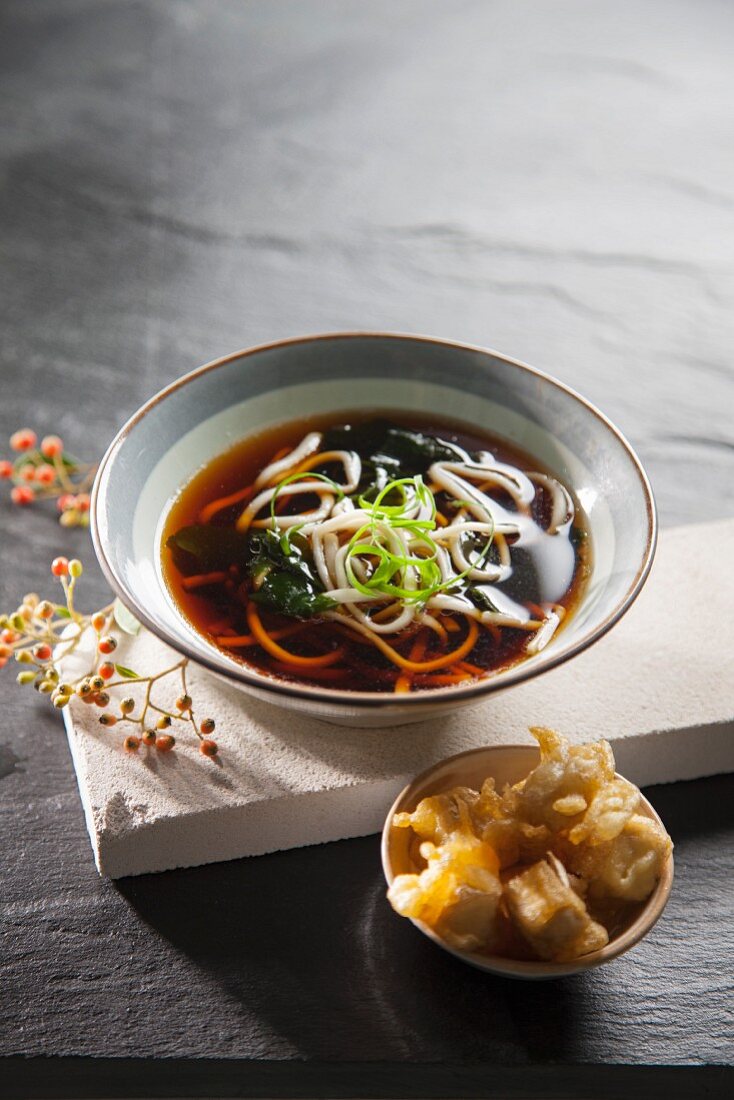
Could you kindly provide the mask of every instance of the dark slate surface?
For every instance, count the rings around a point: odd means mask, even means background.
[[[426,332],[488,344],[549,370],[599,403],[635,442],[653,477],[664,525],[734,514],[732,408],[734,161],[732,134],[734,10],[718,0],[601,4],[578,2],[273,2],[6,0],[0,9],[0,226],[2,309],[0,432],[26,424],[61,432],[78,454],[98,456],[119,423],[159,386],[208,358],[254,342],[309,331],[364,327]],[[4,925],[0,962],[0,1094],[46,1096],[230,1095],[317,1096],[704,1096],[732,1091],[733,776],[648,791],[677,840],[677,882],[669,908],[653,935],[630,955],[597,973],[540,986],[493,980],[458,965],[393,916],[383,899],[376,838],[111,884],[95,875],[61,721],[13,686],[5,670],[0,745],[0,914]],[[2,605],[45,585],[47,562],[59,549],[92,557],[86,534],[62,532],[41,510],[12,511],[2,494]],[[103,597],[102,581],[88,568],[89,603]]]

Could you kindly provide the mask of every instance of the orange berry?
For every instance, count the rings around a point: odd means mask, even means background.
[[[183,712],[191,709],[192,703],[192,699],[187,693],[177,698],[175,704],[177,710]]]
[[[155,730],[151,729],[145,729],[142,735],[142,742],[147,746],[151,747],[156,745],[157,737]]]
[[[95,694],[94,700],[95,704],[99,707],[105,707],[109,704],[110,700],[109,694],[105,691],[100,691]]]
[[[123,746],[126,752],[133,753],[137,752],[140,746],[140,738],[134,735],[129,735],[124,738]],[[99,721],[103,721],[101,717]]]
[[[218,749],[216,741],[206,738],[200,741],[199,748],[200,753],[210,758],[216,756]]]
[[[68,574],[68,559],[65,557],[58,557],[53,560],[51,567],[52,576],[60,577]]]
[[[105,680],[109,680],[114,676],[115,670],[114,664],[110,662],[103,662],[97,670],[100,676]]]
[[[128,715],[133,712],[135,707],[135,703],[134,699],[130,698],[124,698],[120,703],[120,710],[123,715]]]
[[[74,499],[76,508],[79,512],[84,513],[88,512],[90,508],[90,496],[86,493],[79,493]]]
[[[162,730],[168,729],[171,724],[171,718],[167,715],[163,715],[157,719],[156,725],[157,729]]]
[[[0,460],[0,479],[8,479],[12,477],[14,468],[13,463],[7,460]]]
[[[5,644],[0,644],[0,659],[4,659],[6,660],[11,656],[13,651],[11,647]]]
[[[30,449],[35,446],[37,439],[36,433],[31,430],[26,428],[15,432],[10,439],[10,448],[17,451],[25,451]]]
[[[41,452],[45,457],[50,458],[59,456],[63,451],[63,441],[57,436],[51,435],[46,437],[41,441],[40,448]]]
[[[9,628],[4,628],[0,634],[0,639],[4,643],[9,645],[12,644],[20,638],[20,635],[15,631]]]
[[[97,696],[95,692],[90,692],[86,694],[81,696],[82,702],[87,705],[91,705],[96,704],[97,700]]]
[[[175,738],[169,734],[161,734],[156,737],[155,746],[157,751],[165,753],[171,751],[175,744]]]
[[[60,512],[63,512],[68,509],[76,507],[75,506],[76,499],[74,495],[66,493],[59,496],[57,500],[57,507]]]
[[[89,679],[84,679],[76,686],[76,693],[79,697],[84,698],[93,694],[92,688]]]
[[[202,734],[207,735],[213,732],[215,728],[215,721],[211,718],[206,718],[201,721],[199,728]]]
[[[107,635],[100,639],[98,645],[98,649],[100,653],[107,655],[112,653],[117,648],[117,641],[112,635]]]
[[[36,659],[40,661],[46,661],[50,659],[52,655],[52,651],[51,646],[46,643],[38,643],[33,649],[33,654]]]
[[[31,463],[21,466],[18,472],[19,476],[25,481],[30,482],[34,481],[36,477],[36,469]]]
[[[103,613],[99,612],[92,616],[91,623],[95,631],[99,634],[104,629],[106,622],[106,617]]]
[[[50,485],[56,480],[56,472],[52,465],[45,464],[35,468],[35,480],[39,483],[45,485]]]
[[[11,499],[14,504],[24,506],[32,503],[35,498],[35,491],[29,486],[23,486],[14,486],[11,492]]]
[[[106,727],[111,727],[117,724],[117,718],[113,714],[109,713],[103,713],[99,718],[99,723]]]

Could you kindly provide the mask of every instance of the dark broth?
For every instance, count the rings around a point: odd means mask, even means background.
[[[337,667],[298,672],[257,645],[227,646],[226,635],[241,637],[249,634],[247,615],[248,585],[240,569],[227,569],[227,579],[191,590],[186,588],[187,576],[201,570],[172,553],[166,543],[182,529],[198,523],[201,510],[213,500],[233,494],[250,484],[278,452],[295,447],[310,430],[326,432],[340,426],[362,427],[378,419],[464,449],[468,452],[490,451],[498,460],[523,470],[548,473],[535,458],[497,437],[459,423],[389,411],[376,410],[340,413],[288,422],[248,436],[209,463],[191,479],[174,502],[165,521],[162,544],[163,573],[174,603],[197,630],[235,660],[271,677],[342,690],[392,693],[401,671],[380,651],[344,627],[315,615],[308,619],[308,628],[283,640],[282,645],[296,657],[306,657],[343,646],[346,654]],[[522,606],[542,604],[549,599],[566,609],[565,624],[578,601],[591,565],[585,518],[575,500],[576,514],[568,534],[551,536],[565,542],[567,580],[559,592],[552,555],[518,547],[513,553],[513,575],[496,585],[497,593]],[[496,630],[480,628],[476,644],[463,660],[472,667],[457,684],[496,673],[526,658],[528,632],[505,626]],[[232,530],[245,505],[237,503],[216,513],[208,525],[223,532]],[[549,496],[540,489],[533,504],[533,517],[541,527],[547,525],[550,508]],[[409,690],[426,690],[447,685],[448,676],[415,675]],[[293,625],[294,619],[263,611],[262,622],[272,632]],[[409,656],[416,630],[390,637],[391,644],[405,657]],[[440,638],[430,635],[423,661],[441,654]],[[505,508],[513,507],[510,497],[494,491],[491,496]],[[463,635],[457,628],[450,636],[450,646],[456,645]],[[410,474],[426,474],[426,466],[412,470]],[[221,573],[223,562],[217,561],[215,573]],[[352,449],[359,452],[356,439]]]

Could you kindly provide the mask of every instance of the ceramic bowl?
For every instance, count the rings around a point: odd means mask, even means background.
[[[120,599],[154,634],[197,663],[264,700],[342,724],[379,726],[413,721],[471,703],[549,669],[586,648],[614,624],[635,599],[649,571],[655,547],[655,509],[648,480],[628,442],[600,412],[570,389],[541,372],[494,352],[470,346],[416,336],[353,333],[308,337],[248,349],[215,361],[179,379],[147,402],[119,432],[101,463],[92,497],[92,535],[101,566]],[[228,657],[195,631],[174,605],[161,572],[160,545],[164,517],[183,484],[205,463],[250,432],[301,416],[375,407],[439,414],[500,435],[533,455],[572,489],[588,517],[593,561],[592,573],[576,613],[542,652],[481,682],[401,695],[357,692],[277,681]]]
[[[395,813],[414,810],[422,798],[462,785],[478,790],[487,777],[494,776],[499,790],[524,778],[539,761],[539,751],[534,745],[484,747],[470,750],[446,759],[426,770],[409,784],[398,796],[387,815],[382,836],[382,864],[388,886],[397,875],[416,871],[408,852],[412,830],[393,828],[392,821]],[[522,960],[455,950],[422,921],[411,922],[441,948],[472,966],[498,975],[529,980],[556,978],[597,967],[618,957],[639,942],[651,929],[661,915],[670,894],[674,875],[673,860],[671,855],[652,894],[639,908],[630,923],[603,948],[568,962]],[[652,805],[642,796],[638,811],[663,825]]]

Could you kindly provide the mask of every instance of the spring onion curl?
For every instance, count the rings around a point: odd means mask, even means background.
[[[513,548],[569,529],[574,517],[574,503],[565,488],[545,473],[526,474],[484,452],[433,462],[424,481],[422,475],[394,479],[378,491],[359,492],[363,466],[356,452],[335,450],[321,451],[322,433],[312,431],[287,455],[267,465],[253,484],[254,494],[237,520],[237,529],[268,528],[280,534],[285,552],[296,535],[308,545],[324,594],[338,606],[325,616],[369,639],[389,656],[395,652],[381,637],[424,626],[445,643],[449,634],[440,616],[452,615],[469,624],[468,629],[513,627],[531,634],[526,651],[534,654],[547,645],[563,619],[564,607],[554,603],[533,607],[534,613],[493,587],[513,576]],[[551,517],[546,531],[532,518],[532,505],[539,490],[547,496]],[[479,585],[488,599],[478,603],[467,596],[467,585]],[[338,463],[344,476],[338,481],[317,470],[331,469]],[[440,493],[446,515],[438,513],[436,497]],[[489,494],[493,492],[510,503],[504,504]]]

